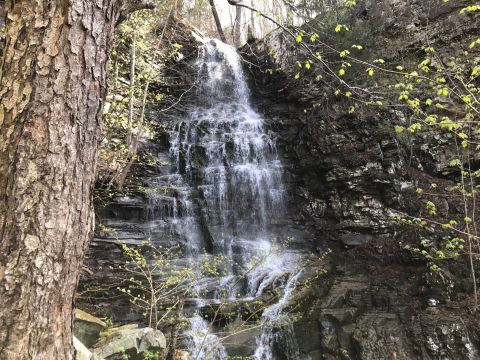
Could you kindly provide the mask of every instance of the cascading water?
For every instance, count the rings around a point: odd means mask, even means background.
[[[299,272],[290,278],[286,284],[282,298],[275,304],[265,309],[262,315],[262,319],[264,328],[262,334],[257,340],[257,348],[253,357],[254,360],[272,360],[274,357],[272,346],[279,336],[280,334],[284,340],[284,356],[290,359],[300,359],[300,354],[293,338],[293,327],[288,313],[286,314],[283,313],[284,308],[288,305],[288,300],[296,285],[301,274],[301,272]],[[275,333],[274,329],[282,329],[283,331],[279,333]]]
[[[250,107],[248,91],[243,75],[239,58],[235,51],[227,45],[216,41],[210,41],[200,48],[200,55],[197,62],[199,87],[197,93],[199,103],[190,113],[188,118],[178,123],[172,136],[172,144],[171,153],[175,159],[177,170],[192,181],[197,182],[203,202],[202,210],[215,246],[222,247],[228,252],[232,251],[233,238],[245,241],[257,240],[260,234],[265,237],[270,215],[274,214],[278,219],[282,214],[282,195],[284,190],[281,178],[282,171],[280,162],[277,158],[274,143],[264,130],[261,117]]]
[[[186,335],[188,336],[189,340],[188,346],[193,358],[198,360],[205,359],[205,360],[209,359],[213,360],[215,359],[222,360],[227,358],[227,354],[225,348],[218,342],[220,341],[217,336],[209,333],[209,329],[208,322],[198,315],[196,315],[189,319],[189,321],[191,326]]]
[[[186,248],[184,261],[191,266],[199,265],[204,257],[219,255],[224,257],[221,277],[204,277],[196,286],[197,298],[190,299],[193,307],[189,320],[191,328],[185,335],[189,338],[188,347],[193,359],[223,360],[227,358],[227,352],[220,340],[210,329],[210,324],[201,317],[202,306],[222,301],[246,301],[258,298],[269,288],[285,286],[284,295],[277,304],[266,309],[262,318],[267,323],[280,316],[297,281],[298,266],[298,254],[293,251],[276,251],[278,236],[278,225],[282,222],[285,210],[284,187],[282,180],[282,165],[277,156],[274,141],[263,125],[263,120],[250,104],[248,87],[243,74],[240,58],[233,48],[217,40],[204,40],[199,49],[199,55],[195,64],[197,74],[195,99],[184,116],[177,120],[170,135],[172,169],[166,174],[162,174],[150,180],[157,190],[166,187],[166,191],[156,191],[151,196],[154,207],[161,210],[153,218],[168,218],[168,232],[170,239],[181,238]],[[257,338],[258,348],[254,355],[256,359],[275,360],[271,347],[273,339],[270,326],[265,326],[263,334]],[[257,265],[249,269],[253,259],[262,259]],[[202,249],[207,249],[208,255],[202,255]],[[153,226],[157,225],[159,220],[154,220]]]

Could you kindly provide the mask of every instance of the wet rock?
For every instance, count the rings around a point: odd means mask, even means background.
[[[320,332],[318,321],[314,320],[308,320],[304,321],[299,321],[294,324],[294,331],[297,341],[298,347],[304,351],[304,352],[309,354],[321,347],[321,343]]]
[[[261,328],[256,327],[249,329],[240,329],[240,331],[235,332],[227,337],[223,344],[229,354],[235,354],[238,356],[243,356],[247,357],[254,353],[257,346],[256,337],[261,336]]]

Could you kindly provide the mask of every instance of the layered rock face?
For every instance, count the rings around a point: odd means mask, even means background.
[[[415,241],[415,234],[398,226],[390,215],[398,211],[416,214],[420,205],[414,190],[419,182],[447,182],[455,179],[455,173],[449,166],[441,138],[426,137],[423,144],[405,144],[394,134],[393,127],[405,120],[403,114],[382,110],[347,114],[329,89],[319,86],[313,81],[295,82],[296,61],[302,60],[293,40],[279,30],[243,49],[244,56],[252,66],[248,75],[254,105],[245,124],[232,125],[228,118],[238,119],[238,111],[246,114],[240,103],[227,108],[215,104],[239,95],[232,92],[232,78],[228,76],[217,83],[216,97],[199,99],[194,96],[161,119],[166,123],[170,133],[144,146],[159,159],[158,165],[137,167],[142,183],[129,194],[118,194],[109,205],[96,208],[100,223],[116,231],[114,235],[98,227],[87,265],[95,271],[84,284],[81,302],[90,311],[111,316],[117,322],[141,321],[142,315],[114,291],[115,285],[102,290],[104,284],[114,284],[115,274],[107,270],[112,264],[124,262],[118,242],[137,245],[147,238],[162,246],[184,245],[188,251],[178,262],[184,264],[204,251],[210,254],[222,252],[240,261],[243,255],[252,256],[256,247],[275,239],[289,239],[289,252],[313,252],[318,259],[331,248],[324,274],[305,288],[282,278],[282,270],[292,262],[273,262],[261,272],[255,287],[257,291],[268,273],[281,280],[266,285],[271,288],[277,285],[285,290],[276,295],[278,305],[263,314],[278,317],[290,307],[298,319],[292,327],[276,326],[269,332],[254,329],[231,337],[217,356],[240,355],[263,359],[476,359],[479,355],[478,315],[469,313],[468,296],[471,292],[468,271],[462,264],[447,268],[441,276],[431,273],[422,260],[401,249],[399,241]],[[432,41],[439,47],[474,32],[478,19],[467,22],[458,15],[459,2],[429,6],[425,1],[363,1],[356,7],[354,20],[366,32],[358,35],[370,46],[366,49],[391,59],[400,56],[415,59],[414,49],[421,46],[423,28],[432,29]],[[203,333],[207,325],[197,314],[200,307],[193,299],[186,309],[194,332]],[[198,73],[180,64],[177,71],[186,84],[193,84]],[[215,299],[215,290],[226,282],[207,282],[207,300]],[[94,288],[101,289],[102,297],[88,298]],[[261,124],[261,131],[251,131],[257,119]],[[460,211],[456,203],[448,203],[450,211]],[[248,286],[243,283],[240,293],[248,296]],[[234,131],[251,132],[236,139]],[[283,69],[271,75],[266,69]],[[210,62],[219,61],[217,53]],[[189,121],[180,121],[189,113]],[[206,306],[199,313],[209,313]],[[281,195],[281,206],[275,201]],[[199,105],[203,110],[191,111]]]
[[[288,190],[292,195],[293,220],[310,234],[319,252],[327,248],[334,249],[330,258],[332,269],[310,294],[304,295],[304,319],[294,326],[301,351],[315,359],[471,359],[479,357],[478,315],[472,315],[467,305],[472,290],[466,263],[447,266],[442,276],[430,272],[423,262],[400,247],[399,242],[417,241],[415,232],[401,227],[391,216],[397,211],[417,215],[421,206],[414,189],[424,184],[454,182],[456,174],[448,162],[450,149],[444,146],[448,139],[425,134],[419,142],[406,144],[393,131],[394,125],[405,123],[405,114],[380,110],[347,114],[341,100],[332,94],[332,90],[307,77],[297,82],[293,77],[298,70],[297,61],[303,62],[310,55],[303,53],[295,40],[280,30],[243,48],[244,55],[251,65],[252,87],[256,104],[278,137],[278,148],[290,177]],[[366,43],[370,55],[392,60],[400,58],[415,62],[428,30],[430,43],[444,54],[455,52],[455,44],[465,40],[478,27],[478,16],[465,18],[459,15],[458,8],[466,2],[457,2],[428,4],[420,1],[386,1],[359,3],[351,20],[364,33],[358,33],[359,43]],[[460,206],[446,196],[444,211],[461,212]]]

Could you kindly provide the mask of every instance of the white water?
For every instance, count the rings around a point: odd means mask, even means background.
[[[262,320],[263,330],[261,335],[257,340],[257,348],[254,355],[254,360],[270,360],[274,359],[274,354],[272,348],[273,343],[277,340],[278,330],[281,329],[281,334],[284,341],[285,355],[290,359],[300,359],[300,354],[296,343],[293,338],[293,329],[292,320],[288,313],[283,312],[288,303],[289,299],[297,284],[301,274],[299,271],[297,274],[291,277],[286,284],[282,298],[275,304],[267,308],[262,315]]]
[[[265,129],[262,117],[252,108],[240,58],[233,48],[217,40],[205,40],[199,51],[198,59],[194,65],[197,70],[197,86],[195,99],[186,114],[178,119],[170,135],[170,154],[172,166],[168,173],[152,178],[151,183],[158,190],[150,195],[153,211],[152,229],[164,222],[167,238],[171,241],[182,239],[185,246],[185,259],[178,260],[197,268],[203,260],[220,255],[224,257],[220,276],[205,276],[195,285],[196,295],[190,301],[194,306],[189,319],[191,328],[185,334],[188,339],[188,349],[193,359],[222,360],[227,358],[227,351],[216,334],[218,330],[201,317],[203,307],[235,300],[247,301],[256,299],[267,291],[284,289],[284,295],[278,303],[266,309],[262,317],[264,323],[263,332],[257,341],[256,359],[274,360],[275,356],[271,349],[273,342],[279,339],[271,330],[275,318],[280,318],[298,279],[299,254],[283,249],[277,238],[280,234],[274,224],[283,220],[285,213],[285,189],[282,179],[283,167],[277,156],[274,140]],[[296,359],[295,351],[288,351],[288,359]],[[287,348],[295,348],[294,344],[286,344]],[[208,249],[209,254],[204,254],[202,249]],[[280,331],[289,331],[284,325]]]
[[[198,314],[189,319],[191,328],[185,333],[189,339],[188,347],[191,355],[192,360],[223,360],[227,358],[227,354],[218,337],[209,333],[209,329],[208,322],[203,319]]]

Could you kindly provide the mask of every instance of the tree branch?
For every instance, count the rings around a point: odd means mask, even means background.
[[[153,9],[156,7],[155,0],[126,0],[120,12],[119,19],[118,17],[117,25],[124,21],[125,21],[129,14],[130,14],[137,11],[145,9]]]

